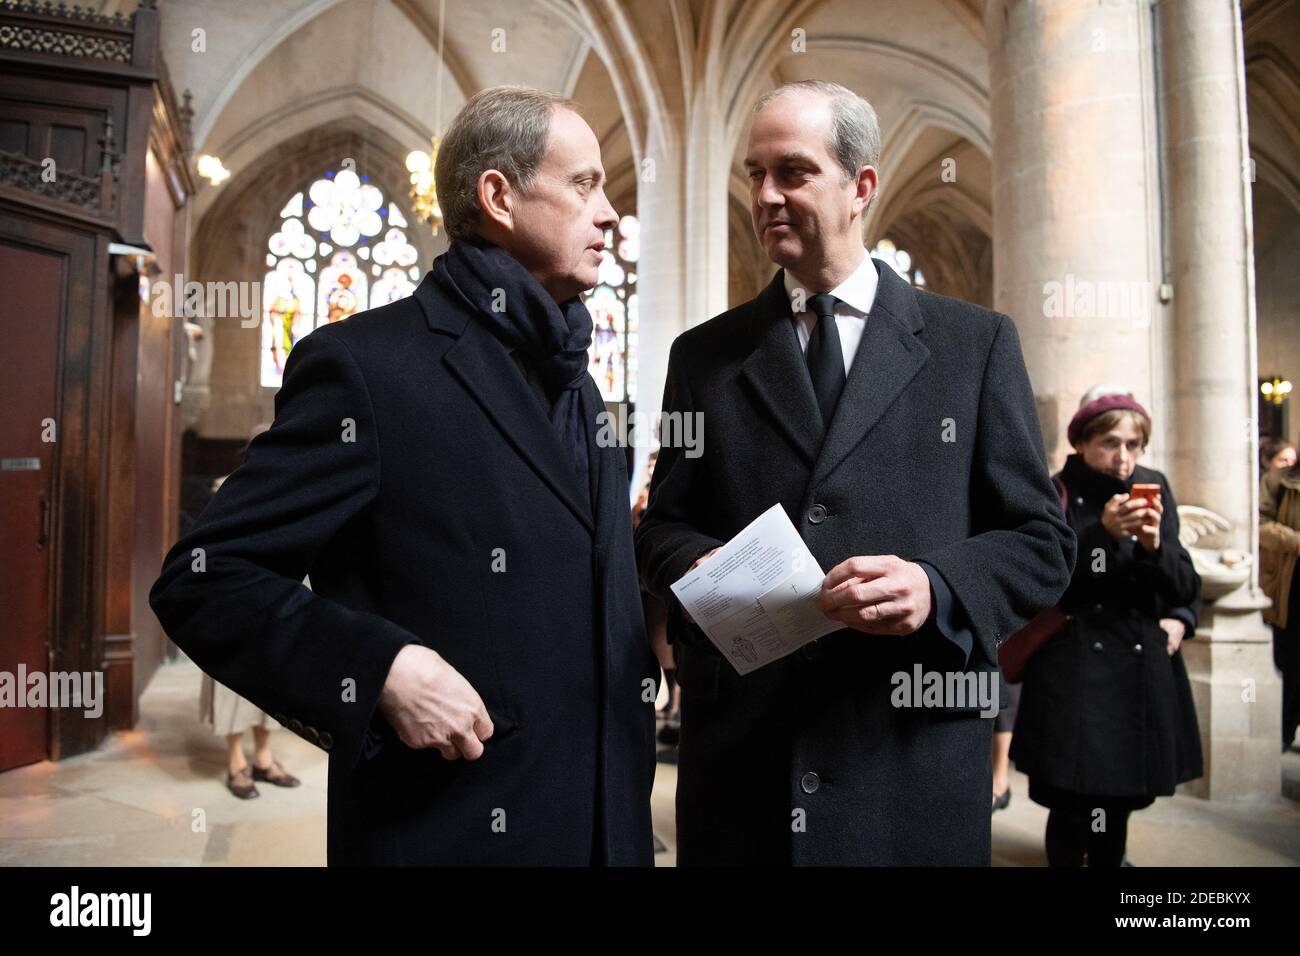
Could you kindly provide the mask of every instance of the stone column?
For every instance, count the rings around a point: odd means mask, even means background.
[[[1169,178],[1170,255],[1173,286],[1175,437],[1171,465],[1172,483],[1184,502],[1202,505],[1226,517],[1233,524],[1221,543],[1255,555],[1258,521],[1255,322],[1252,231],[1240,8],[1236,0],[1163,0],[1156,8],[1161,67],[1160,77]],[[1259,615],[1263,600],[1254,572],[1245,583],[1205,607],[1197,638],[1186,649],[1205,749],[1206,777],[1190,786],[1194,793],[1216,799],[1275,798],[1280,792],[1280,693],[1271,658],[1270,634]]]
[[[685,220],[682,211],[684,199],[682,164],[678,159],[680,146],[666,141],[657,124],[652,124],[646,147],[647,158],[653,160],[653,180],[647,180],[644,171],[638,182],[637,213],[641,228],[641,247],[637,286],[639,317],[637,352],[638,371],[636,401],[637,410],[652,416],[661,410],[669,350],[675,337],[686,328]],[[651,450],[641,436],[634,451],[633,498],[640,492],[646,461]]]
[[[1087,388],[1100,382],[1128,385],[1144,404],[1151,402],[1157,432],[1152,449],[1158,456],[1164,419],[1158,398],[1161,390],[1153,326],[1159,315],[1158,172],[1151,143],[1155,132],[1149,13],[1145,4],[1066,0],[988,0],[985,19],[989,54],[993,158],[994,307],[1016,321],[1037,398],[1050,465],[1058,468],[1069,452],[1064,429]]]

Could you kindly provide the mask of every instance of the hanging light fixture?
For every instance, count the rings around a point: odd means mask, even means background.
[[[440,146],[442,91],[442,77],[445,69],[443,56],[445,27],[445,0],[440,0],[438,30],[438,71],[436,81],[435,116],[435,133],[432,138],[430,151],[414,150],[407,155],[405,163],[410,179],[414,214],[420,220],[429,224],[434,235],[438,234],[443,223],[443,214],[437,199],[435,173],[438,151]]]
[[[1292,383],[1275,375],[1270,379],[1265,380],[1260,383],[1260,390],[1265,400],[1279,406],[1286,402],[1292,389]]]

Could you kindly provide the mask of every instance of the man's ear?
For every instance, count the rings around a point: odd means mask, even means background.
[[[858,211],[864,215],[878,189],[878,172],[873,166],[864,166],[859,169],[856,182],[856,199],[862,203]]]
[[[513,195],[509,182],[501,172],[495,169],[489,169],[482,173],[477,184],[477,196],[482,213],[488,220],[509,231],[513,229],[513,220],[512,209]]]

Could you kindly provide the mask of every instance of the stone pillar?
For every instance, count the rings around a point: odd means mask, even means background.
[[[1175,427],[1170,476],[1182,502],[1205,506],[1233,522],[1226,544],[1254,555],[1258,538],[1255,320],[1251,208],[1240,9],[1236,0],[1165,0],[1156,6],[1168,175],[1173,322]],[[1274,798],[1280,793],[1280,694],[1271,656],[1270,633],[1258,614],[1264,603],[1254,572],[1243,586],[1206,606],[1196,640],[1185,651],[1193,683],[1206,760],[1206,776],[1189,789],[1213,799]]]
[[[721,110],[713,84],[696,77],[667,98],[651,98],[647,105],[645,147],[639,158],[637,211],[641,226],[642,248],[638,281],[639,320],[637,410],[654,416],[661,408],[670,346],[678,334],[726,310],[728,269],[727,226],[727,170],[731,158],[718,128]],[[677,80],[675,60],[651,60],[645,65],[665,75],[662,86],[669,90]],[[644,465],[651,449],[640,442],[634,454],[633,498],[640,489]],[[651,6],[639,11],[643,23],[664,29],[665,12]]]
[[[1154,91],[1149,14],[1145,4],[1066,0],[989,0],[986,9],[992,127],[994,307],[1016,321],[1037,398],[1050,465],[1058,468],[1069,451],[1064,429],[1087,388],[1100,382],[1126,384],[1153,412],[1157,431],[1152,450],[1158,457],[1163,423],[1160,374],[1153,329],[1160,307],[1158,167],[1154,158]]]
[[[669,350],[674,339],[686,326],[685,218],[682,211],[684,192],[678,146],[664,137],[657,124],[652,123],[646,147],[647,158],[653,160],[653,179],[648,179],[645,166],[638,182],[637,213],[641,228],[641,246],[637,286],[639,317],[637,352],[637,409],[652,416],[661,410]],[[635,449],[631,492],[634,500],[644,482],[644,467],[650,451],[641,436]]]

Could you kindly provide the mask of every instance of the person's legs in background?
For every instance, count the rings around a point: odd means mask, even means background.
[[[1283,752],[1293,746],[1300,721],[1300,635],[1274,626],[1273,631],[1273,656],[1275,667],[1280,671],[1282,688],[1281,727]]]
[[[242,747],[242,732],[226,735],[226,739],[228,750],[228,772],[233,775],[237,774],[248,766]]]
[[[1048,865],[1054,867],[1079,867],[1083,865],[1086,846],[1089,820],[1086,814],[1070,808],[1055,807],[1050,810],[1046,828],[1045,841]]]
[[[1090,868],[1119,867],[1124,861],[1128,819],[1131,811],[1127,809],[1113,806],[1102,806],[1096,809],[1104,811],[1104,816],[1098,816],[1095,811],[1088,823],[1086,848],[1087,864]]]
[[[999,671],[1000,708],[995,719],[992,756],[992,810],[996,811],[1007,807],[1011,797],[1009,780],[1010,764],[1009,753],[1019,701],[1021,684],[1008,684]]]
[[[270,729],[263,724],[252,727],[255,745],[252,778],[284,787],[294,787],[299,785],[300,781],[283,769],[273,757],[270,746]]]
[[[232,794],[242,799],[250,799],[259,795],[252,777],[252,771],[242,750],[242,732],[226,735],[228,754],[228,773],[226,785]]]

